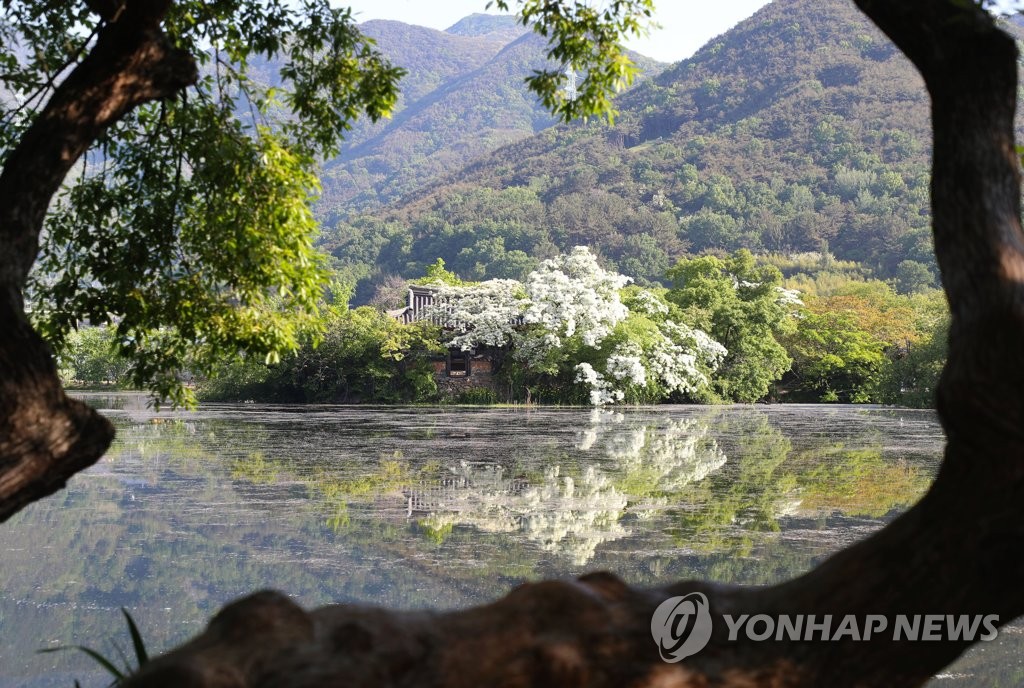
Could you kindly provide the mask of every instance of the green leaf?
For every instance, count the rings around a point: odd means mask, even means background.
[[[122,607],[121,610],[126,620],[133,645],[138,666],[140,667],[148,661],[148,654],[144,642],[140,633],[134,620],[126,608]]]

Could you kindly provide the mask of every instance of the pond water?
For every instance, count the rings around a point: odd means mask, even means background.
[[[165,649],[200,630],[213,611],[233,598],[262,587],[282,588],[307,607],[341,601],[366,601],[396,607],[455,608],[491,600],[521,581],[607,569],[640,586],[698,577],[744,583],[772,583],[805,571],[827,555],[882,526],[919,498],[936,473],[944,440],[933,412],[848,406],[662,407],[599,411],[563,409],[387,408],[309,406],[205,405],[195,412],[151,411],[141,395],[84,395],[118,425],[118,439],[105,459],[71,481],[67,489],[25,510],[0,529],[0,688],[106,684],[89,659],[76,652],[38,654],[38,649],[79,643],[116,655],[112,642],[128,643],[120,606],[133,614],[152,652]],[[939,685],[1021,685],[1020,629],[1009,626],[998,639],[973,650],[932,683]]]

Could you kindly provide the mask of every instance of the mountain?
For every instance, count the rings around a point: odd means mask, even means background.
[[[455,34],[389,20],[371,20],[360,25],[360,30],[375,41],[378,47],[394,65],[403,67],[407,72],[400,81],[400,95],[395,111],[396,115],[446,83],[474,71],[496,55],[510,40],[504,37]],[[359,119],[347,134],[343,158],[349,161],[353,158],[351,150],[379,136],[390,126],[390,119],[374,123],[366,119]],[[339,200],[346,200],[355,193],[339,192]],[[340,162],[330,161],[327,169],[334,169]]]
[[[929,229],[929,103],[923,83],[908,61],[847,0],[776,0],[683,61],[619,97],[621,113],[613,127],[593,122],[549,129],[502,148],[371,215],[350,218],[327,232],[325,243],[342,262],[375,264],[383,271],[414,276],[438,256],[465,278],[519,277],[541,258],[580,243],[596,248],[608,263],[643,280],[661,279],[665,268],[684,253],[745,247],[757,252],[830,251],[842,259],[862,261],[880,277],[892,276],[900,263],[909,259],[934,270]]]
[[[437,176],[458,169],[483,154],[527,137],[555,123],[522,82],[531,70],[545,66],[545,40],[515,24],[513,16],[470,15],[443,32],[392,21],[371,21],[359,26],[391,61],[408,71],[400,84],[402,95],[394,118],[376,124],[362,123],[351,131],[341,155],[324,166],[322,213],[343,213],[355,208],[373,208],[411,192]],[[634,54],[635,62],[648,73],[656,72],[660,64]]]
[[[453,35],[493,38],[508,43],[522,35],[526,29],[520,25],[515,17],[510,15],[492,15],[476,13],[463,18],[444,31]]]

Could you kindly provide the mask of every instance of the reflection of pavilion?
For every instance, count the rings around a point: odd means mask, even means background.
[[[467,492],[473,490],[482,490],[486,492],[506,494],[514,496],[519,494],[530,485],[527,480],[520,478],[504,478],[504,467],[486,462],[468,462],[462,461],[458,470],[434,484],[423,483],[405,488],[402,493],[407,502],[407,517],[411,517],[415,514],[429,514],[462,503]]]

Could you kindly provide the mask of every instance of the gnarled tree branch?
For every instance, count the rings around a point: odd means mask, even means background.
[[[101,11],[105,23],[91,51],[60,85],[9,156],[0,175],[0,308],[4,331],[0,339],[0,522],[27,504],[60,489],[71,475],[91,465],[103,454],[113,437],[113,426],[85,404],[65,397],[50,349],[32,329],[24,312],[22,289],[38,252],[39,238],[49,203],[73,165],[103,131],[141,103],[172,95],[197,79],[196,63],[188,53],[173,47],[160,28],[171,0],[133,0]]]

